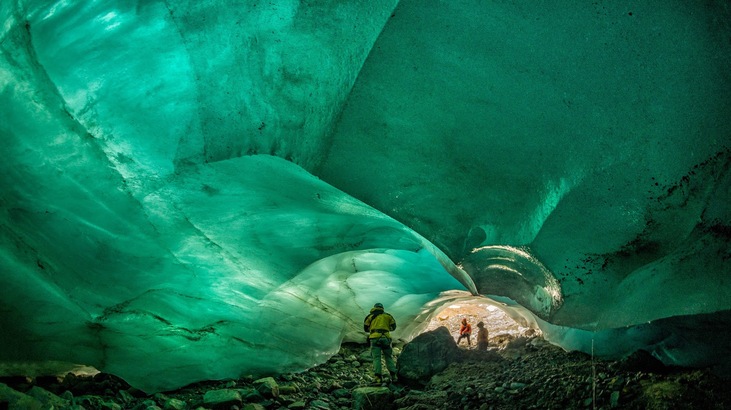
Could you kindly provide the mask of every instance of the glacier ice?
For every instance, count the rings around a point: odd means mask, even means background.
[[[574,2],[550,6],[464,0],[431,4],[417,1],[339,2],[151,2],[19,0],[0,3],[0,127],[2,163],[0,167],[0,361],[7,363],[62,361],[92,366],[117,375],[147,392],[169,390],[194,381],[304,369],[328,359],[343,341],[362,341],[361,321],[374,301],[384,302],[400,323],[395,336],[406,342],[425,328],[431,315],[449,302],[481,294],[563,347],[616,358],[644,348],[667,364],[729,368],[729,342],[717,334],[728,329],[731,306],[731,175],[731,77],[731,10],[723,1],[669,6],[658,0],[634,5]]]

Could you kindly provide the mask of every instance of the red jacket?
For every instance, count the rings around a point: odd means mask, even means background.
[[[467,334],[471,334],[471,326],[468,322],[467,324],[461,324],[460,331],[460,335]]]

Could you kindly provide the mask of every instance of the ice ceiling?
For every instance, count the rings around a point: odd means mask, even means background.
[[[427,325],[430,315],[450,301],[472,295],[487,295],[513,316],[541,328],[548,339],[565,347],[617,358],[643,348],[668,364],[728,367],[731,340],[721,335],[731,324],[731,121],[731,11],[728,2],[606,1],[522,2],[502,1],[137,1],[13,1],[0,4],[0,295],[0,360],[13,364],[55,360],[92,365],[149,392],[173,389],[194,381],[303,369],[328,359],[344,340],[362,340],[361,321],[374,302],[383,302],[401,324],[395,335],[407,342]]]

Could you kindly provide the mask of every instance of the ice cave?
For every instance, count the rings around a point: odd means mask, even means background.
[[[731,4],[727,1],[584,1],[540,2],[493,0],[233,1],[12,0],[0,2],[0,187],[0,362],[27,371],[39,363],[58,362],[90,366],[118,376],[145,392],[165,391],[196,381],[307,369],[331,357],[344,341],[363,341],[362,320],[374,302],[383,302],[401,324],[394,335],[405,343],[423,331],[436,311],[463,298],[483,298],[563,348],[619,358],[642,349],[668,365],[712,367],[727,376],[731,368],[731,171]]]

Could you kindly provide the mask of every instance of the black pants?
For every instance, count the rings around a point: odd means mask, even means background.
[[[457,340],[457,342],[455,343],[459,344],[462,339],[465,338],[467,339],[467,344],[471,346],[470,333],[464,333],[466,334],[461,334]]]

